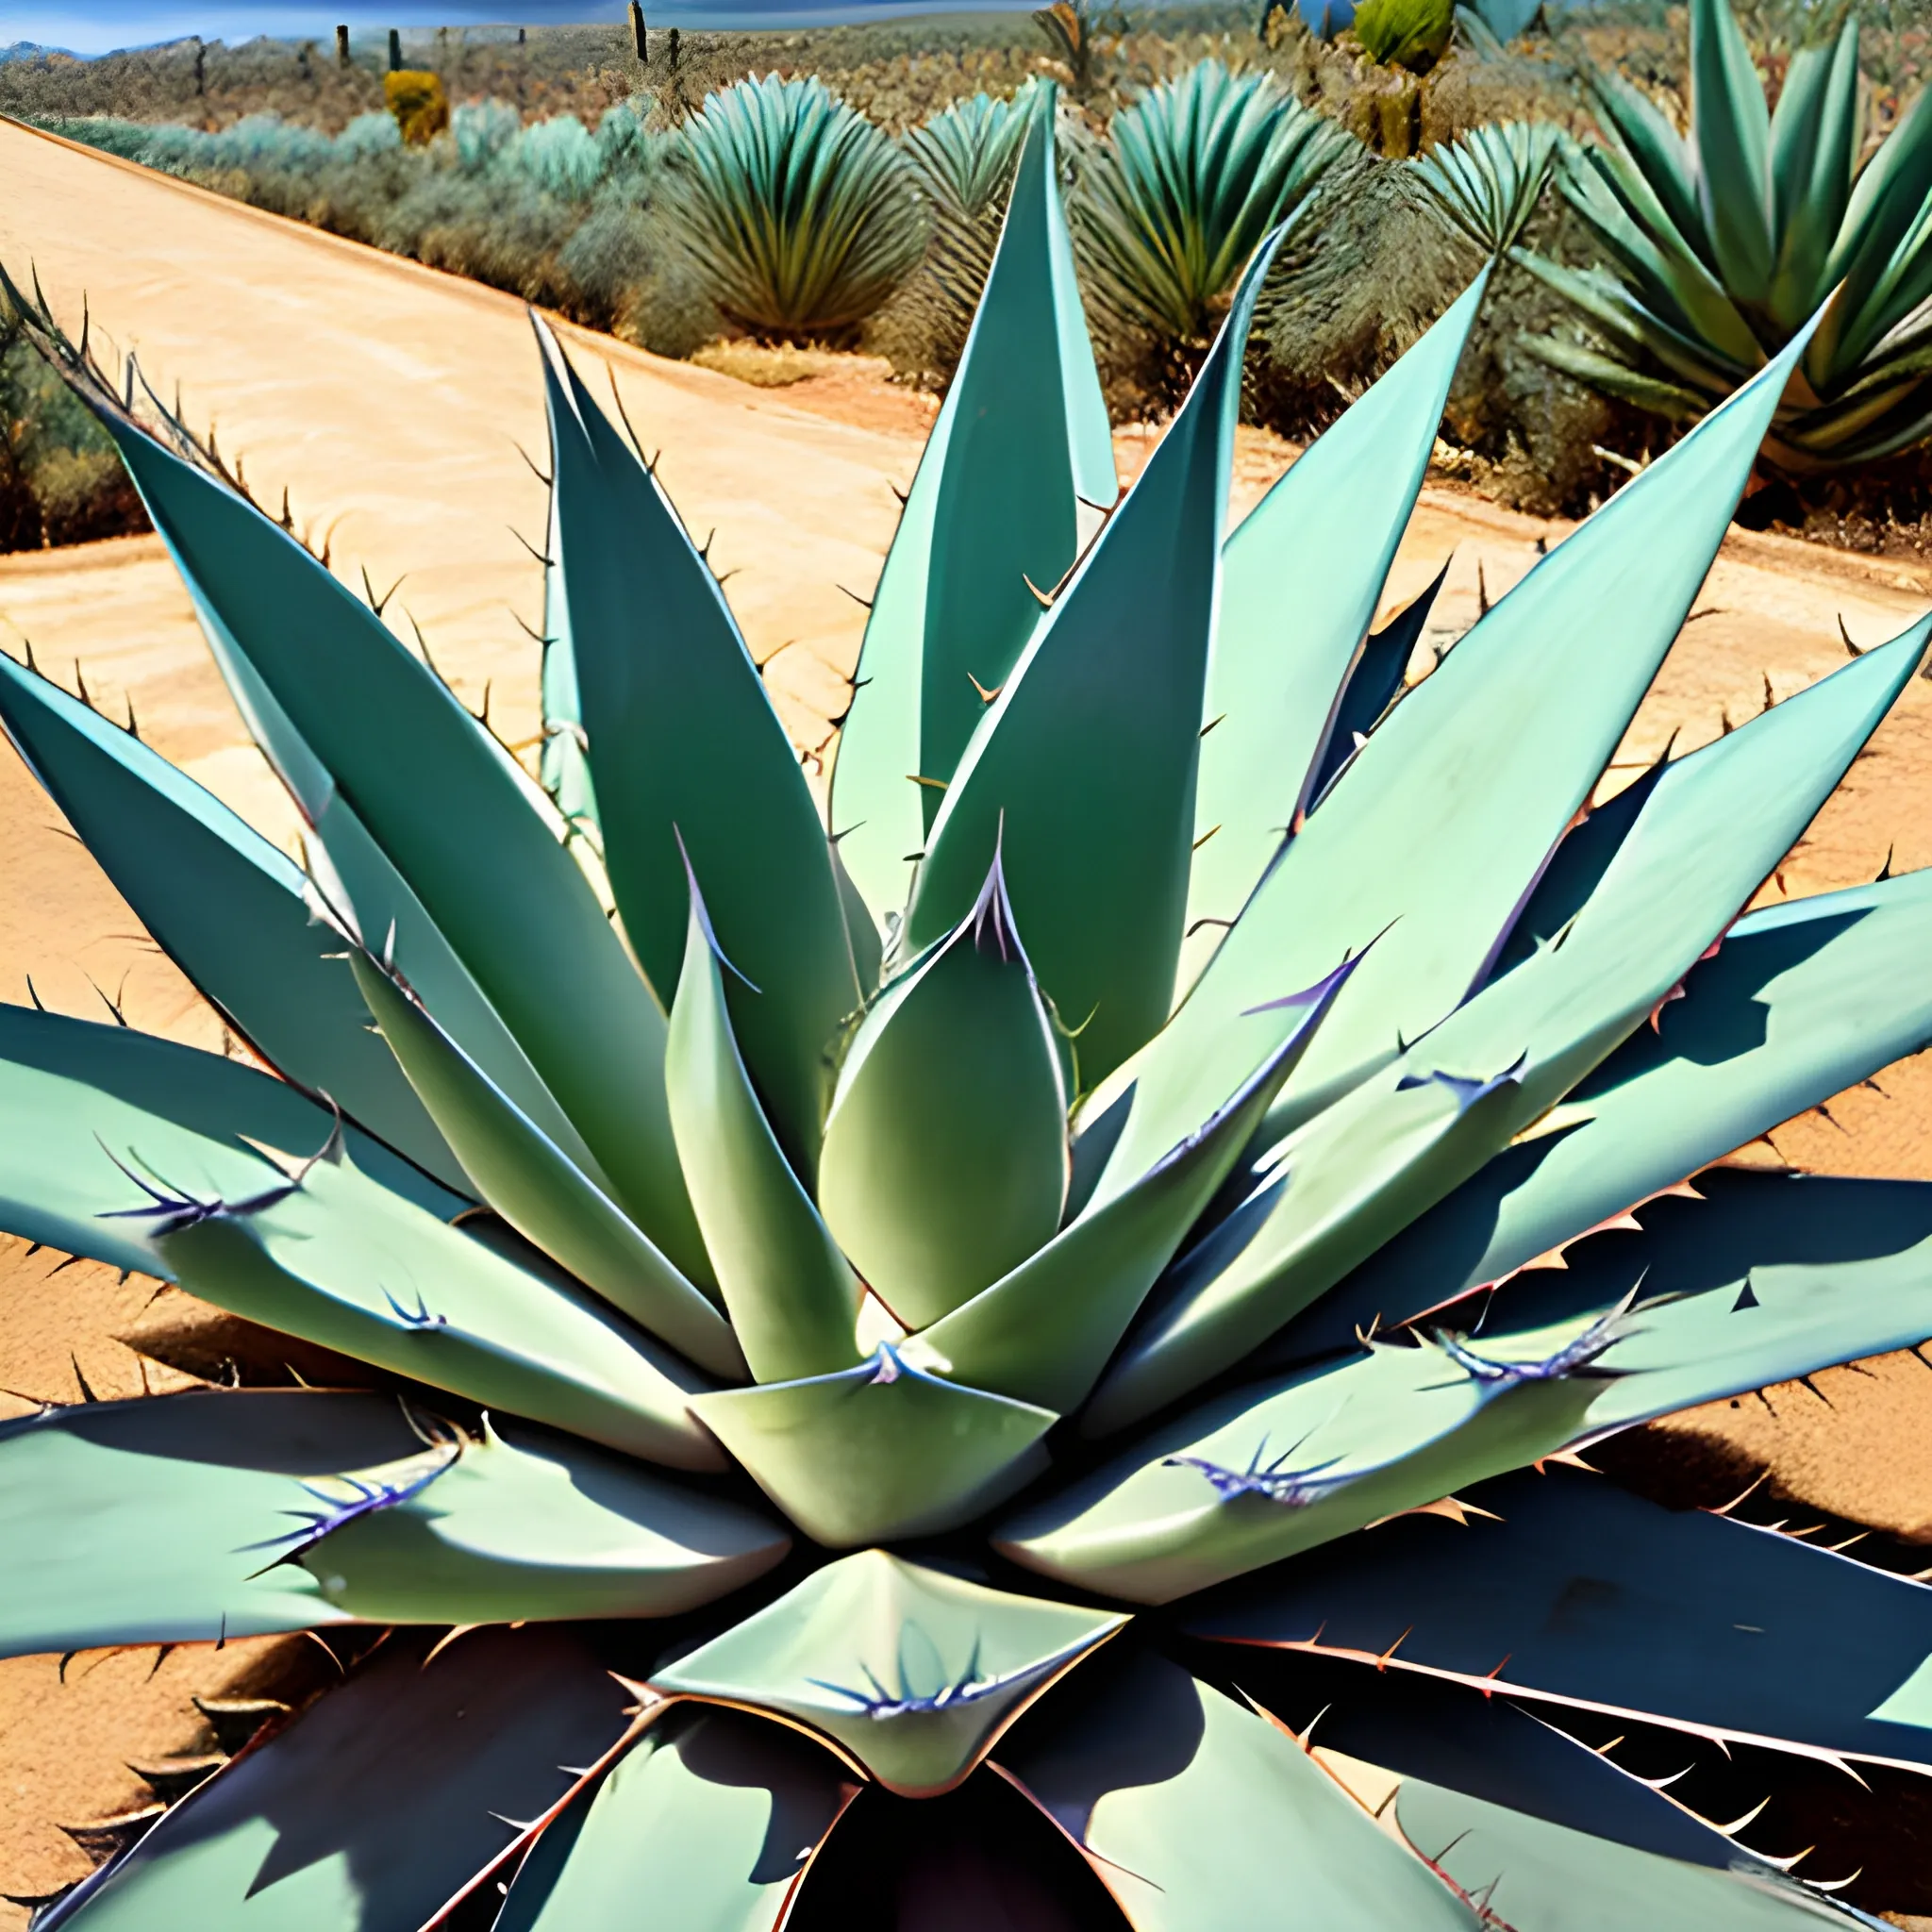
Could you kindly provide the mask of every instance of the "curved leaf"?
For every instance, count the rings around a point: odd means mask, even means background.
[[[1743,302],[1761,303],[1768,294],[1774,260],[1769,156],[1770,122],[1763,89],[1744,37],[1725,0],[1691,0],[1690,58],[1692,104],[1691,140],[1696,151],[1699,206],[1725,287]]]
[[[795,755],[708,562],[697,553],[660,486],[597,406],[541,322],[555,480],[557,559],[607,864],[628,941],[667,1009],[677,987],[689,911],[683,849],[710,885],[710,912],[724,945],[762,992],[732,1000],[734,1028],[781,1139],[808,1174],[816,1156],[825,1089],[825,1052],[860,998],[825,834]]]
[[[693,1396],[690,1407],[794,1524],[820,1543],[838,1548],[926,1534],[956,1526],[1003,1500],[1046,1465],[1041,1440],[1058,1418],[1053,1411],[949,1383],[903,1362],[888,1344],[869,1362],[841,1374]]]
[[[217,479],[170,453],[128,420],[107,414],[108,426],[178,569],[293,732],[409,885],[589,1143],[628,1210],[688,1274],[699,1249],[660,1099],[664,1022],[575,863],[529,804],[526,780],[425,665],[291,538]]]
[[[150,934],[261,1056],[302,1088],[327,1093],[345,1112],[454,1188],[467,1189],[466,1176],[392,1062],[385,1065],[343,962],[341,937],[313,914],[303,871],[217,800],[149,748],[49,682],[0,656],[0,719],[18,751]]]
[[[1470,1372],[1443,1345],[1372,1345],[1366,1354],[1222,1397],[1170,1424],[1068,1490],[1031,1503],[997,1528],[994,1547],[1021,1565],[1100,1593],[1138,1603],[1165,1604],[1553,1453],[1580,1436],[1605,1383],[1556,1372],[1569,1350],[1590,1350],[1596,1324],[1573,1318],[1508,1337],[1508,1361],[1536,1364],[1536,1374],[1485,1377]]]
[[[905,1344],[905,1357],[959,1380],[1067,1413],[1086,1398],[1150,1289],[1229,1174],[1352,970],[1346,966],[1296,1000],[1304,1024],[1241,1091],[1143,1175],[1115,1191],[1096,1192],[1064,1230],[1017,1269]]]
[[[1138,1932],[1209,1932],[1294,1920],[1340,1932],[1475,1928],[1475,1917],[1418,1860],[1407,1857],[1283,1731],[1173,1665],[1145,1653],[1122,1652],[1084,1669],[1001,1745],[998,1764],[1079,1846]]]
[[[585,1644],[559,1630],[488,1630],[466,1635],[425,1666],[420,1646],[391,1641],[341,1688],[181,1801],[126,1855],[106,1866],[46,1913],[43,1926],[106,1932],[190,1925],[202,1932],[388,1932],[426,1924],[479,1882],[518,1844],[525,1825],[564,1800],[575,1779],[559,1765],[593,1763],[625,1730],[625,1692]]]
[[[1076,1041],[1079,1088],[1089,1088],[1149,1038],[1167,1018],[1183,925],[1194,815],[1201,710],[1214,619],[1241,354],[1258,286],[1273,255],[1274,237],[1258,250],[1187,404],[1038,628],[961,758],[933,825],[906,924],[906,945],[922,948],[953,929],[971,908],[997,849],[1040,982]],[[1195,1124],[1252,1069],[1243,1067],[1192,1116]]]
[[[1058,1042],[1013,921],[997,858],[976,906],[952,936],[889,987],[861,1022],[847,1051],[825,1132],[818,1195],[826,1224],[874,1292],[908,1325],[924,1326],[964,1303],[1048,1243],[1058,1225],[1068,1183],[1067,1104]]]
[[[675,1613],[726,1593],[783,1557],[789,1539],[736,1504],[690,1494],[587,1447],[513,1428],[462,1443],[448,1430],[425,1440],[398,1403],[379,1396],[319,1391],[223,1391],[47,1411],[0,1427],[0,1550],[11,1581],[0,1612],[0,1654],[20,1655],[127,1643],[205,1641],[349,1622],[454,1624]]]
[[[1076,558],[1080,500],[1105,510],[1116,495],[1110,435],[1084,321],[1058,178],[1051,85],[1033,108],[998,247],[961,358],[927,441],[874,600],[831,779],[832,826],[862,897],[880,916],[905,907],[940,793],[916,780],[950,781],[984,705],[973,684],[998,691],[1040,620],[1040,609],[1026,581],[1050,591]]]
[[[653,1686],[668,1694],[695,1697],[777,1714],[819,1733],[887,1789],[908,1797],[933,1797],[961,1783],[1031,1703],[1128,1620],[1124,1614],[1001,1592],[874,1550],[845,1558],[820,1571],[772,1605],[653,1675]]]
[[[233,1060],[124,1028],[0,1003],[0,1226],[28,1241],[127,1270],[171,1278],[167,1263],[135,1222],[111,1212],[140,1194],[113,1162],[133,1154],[184,1188],[242,1199],[278,1178],[245,1143],[312,1149],[326,1141],[334,1124],[327,1110],[294,1088]],[[437,1218],[452,1217],[470,1205],[353,1127],[344,1133],[348,1147],[373,1191],[389,1191]]]
[[[1298,458],[1228,540],[1205,697],[1196,815],[1202,843],[1193,856],[1187,903],[1187,924],[1236,917],[1297,820],[1316,797],[1324,744],[1351,745],[1339,722],[1342,690],[1357,658],[1433,450],[1447,392],[1488,283],[1487,269],[1438,323]],[[1186,943],[1180,975],[1183,991],[1207,962],[1222,928],[1208,924]],[[1357,728],[1366,731],[1383,707],[1378,703]]]
[[[541,1836],[517,1874],[492,1932],[586,1932],[632,1921],[646,1899],[652,1916],[691,1932],[776,1932],[814,1856],[857,1792],[829,1756],[783,1728],[722,1710],[674,1709],[662,1715],[602,1778],[579,1792]]]
[[[1265,1028],[1233,1024],[1288,984],[1307,984],[1387,930],[1275,1107],[1284,1131],[1439,1023],[1480,981],[1536,877],[1593,787],[1681,625],[1719,543],[1801,341],[1794,345],[1536,565],[1375,731],[1263,882],[1174,1020],[1138,1061],[1134,1114],[1112,1158],[1129,1165],[1166,1145],[1173,1121],[1200,1119],[1271,1050]],[[1588,618],[1589,650],[1552,648],[1550,640],[1581,637]]]
[[[1783,327],[1794,326],[1830,292],[1824,279],[1824,264],[1843,221],[1862,142],[1859,108],[1858,25],[1856,15],[1847,15],[1834,44],[1800,47],[1791,56],[1771,123],[1769,155],[1774,205],[1771,217],[1778,251],[1768,300],[1773,318]]]
[[[1700,1510],[1670,1511],[1585,1473],[1556,1469],[1515,1474],[1483,1489],[1466,1524],[1419,1515],[1402,1519],[1239,1586],[1191,1622],[1196,1634],[1238,1644],[1262,1644],[1346,1657],[1534,1698],[1654,1721],[1712,1738],[1922,1768],[1932,1761],[1932,1589],[1782,1536]]]
[[[714,939],[694,874],[690,878],[687,948],[671,1021],[665,1069],[671,1114],[691,1192],[738,1341],[755,1376],[773,1382],[845,1368],[860,1358],[854,1333],[861,1290],[774,1135],[738,1049]]]
[[[525,1237],[608,1301],[714,1374],[733,1378],[744,1373],[744,1358],[729,1326],[716,1307],[674,1267],[600,1186],[538,1128],[449,1038],[405,987],[363,953],[350,958],[357,982],[396,1059],[451,1146],[477,1193]]]
[[[718,1467],[716,1449],[688,1415],[687,1400],[707,1379],[562,1277],[512,1260],[379,1189],[337,1144],[283,1177],[283,1171],[259,1162],[247,1195],[192,1195],[175,1174],[167,1184],[183,1191],[131,1209],[152,1222],[163,1273],[219,1307],[494,1407],[544,1422],[653,1460],[693,1469]]]

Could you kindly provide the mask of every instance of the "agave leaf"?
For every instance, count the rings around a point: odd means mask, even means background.
[[[1474,1916],[1417,1861],[1405,1856],[1315,1763],[1291,1736],[1161,1657],[1124,1649],[1084,1669],[1001,1745],[998,1765],[1080,1848],[1139,1932],[1207,1932],[1267,1923],[1288,1899],[1303,1922],[1343,1932],[1475,1927]]]
[[[1547,1455],[1580,1436],[1604,1383],[1545,1369],[1520,1378],[1477,1376],[1434,1341],[1411,1348],[1375,1342],[1366,1353],[1219,1398],[1172,1423],[1070,1489],[1030,1504],[996,1528],[994,1547],[1021,1565],[1104,1595],[1139,1603],[1165,1603],[1301,1552]],[[1598,1324],[1585,1315],[1507,1337],[1509,1363],[1561,1364],[1568,1350],[1589,1352]]]
[[[1404,1779],[1393,1799],[1394,1824],[1413,1851],[1519,1932],[1609,1932],[1639,1924],[1694,1925],[1707,1932],[1815,1932],[1824,1922],[1850,1927],[1869,1921],[1836,1907],[1801,1884],[1768,1871],[1733,1874],[1678,1862],[1414,1779]]]
[[[1142,1176],[1096,1192],[1064,1230],[1015,1270],[907,1343],[908,1357],[968,1383],[1067,1413],[1084,1400],[1153,1284],[1233,1168],[1269,1107],[1353,970],[1346,966],[1294,1000],[1303,1023],[1247,1084]]]
[[[1067,1104],[1058,1044],[1019,938],[997,859],[974,908],[954,934],[890,987],[862,1021],[846,1054],[825,1134],[818,1194],[826,1224],[869,1286],[905,1324],[921,1327],[959,1306],[1041,1249],[1058,1226],[1068,1181]]]
[[[110,1159],[133,1155],[183,1187],[206,1195],[242,1199],[278,1177],[242,1142],[311,1149],[326,1141],[333,1124],[327,1110],[294,1088],[237,1062],[128,1029],[0,1004],[0,1225],[29,1241],[168,1279],[168,1266],[135,1221],[103,1216],[135,1191]],[[352,1126],[345,1131],[346,1144],[370,1185],[446,1220],[469,1205]]]
[[[668,1009],[677,986],[689,919],[684,851],[709,885],[709,913],[729,954],[762,991],[732,1000],[734,1028],[780,1138],[808,1174],[815,1158],[824,1097],[826,1049],[860,998],[829,849],[801,768],[709,566],[695,549],[658,481],[612,426],[541,323],[555,477],[559,571],[608,868],[626,935],[661,1004]]]
[[[690,1407],[800,1530],[832,1549],[931,1533],[964,1523],[1010,1494],[1047,1463],[1041,1440],[1058,1418],[1052,1411],[950,1383],[903,1361],[888,1343],[870,1361],[840,1374],[692,1396]]]
[[[1693,105],[1691,140],[1696,152],[1698,204],[1725,288],[1743,303],[1761,304],[1769,293],[1774,259],[1769,150],[1770,122],[1763,89],[1743,35],[1725,0],[1690,0],[1690,84]]]
[[[653,1675],[653,1687],[668,1694],[700,1698],[773,1713],[809,1728],[889,1790],[908,1797],[933,1797],[961,1783],[1033,1701],[1127,1621],[1124,1614],[1005,1593],[872,1549],[824,1568],[776,1602]]]
[[[671,1020],[666,1073],[672,1118],[691,1194],[739,1343],[757,1378],[771,1383],[843,1369],[860,1359],[854,1330],[862,1290],[774,1138],[735,1040],[717,948],[694,874],[690,878],[687,949]]]
[[[1932,999],[1896,998],[1932,941],[1932,873],[1920,873],[1753,912],[1684,981],[1684,997],[1664,1007],[1655,1029],[1640,1030],[1573,1093],[1538,1137],[1509,1150],[1387,1246],[1342,1287],[1288,1329],[1282,1343],[1304,1355],[1345,1345],[1356,1324],[1403,1320],[1507,1274],[1620,1214],[1770,1128],[1932,1042]]]
[[[1322,1758],[1336,1754],[1407,1780],[1417,1779],[1673,1861],[1778,1882],[1777,1867],[1756,1857],[1671,1796],[1509,1699],[1457,1683],[1377,1670],[1283,1648],[1271,1655],[1251,1643],[1240,1652],[1240,1676],[1266,1708],[1295,1710],[1305,1717],[1302,1738]],[[1237,1585],[1230,1593],[1241,1602],[1253,1586]],[[1373,1803],[1375,1792],[1352,1784],[1359,1796]],[[1270,1675],[1271,1660],[1278,1659],[1279,1681]]]
[[[1622,142],[1635,165],[1637,175],[1654,193],[1670,227],[1708,264],[1711,250],[1698,202],[1695,162],[1683,137],[1649,97],[1613,70],[1605,70],[1591,75],[1591,94],[1602,117]]]
[[[851,947],[855,975],[862,996],[869,1000],[879,986],[884,948],[879,928],[842,859],[838,841],[827,839],[827,843],[840,892],[848,942]]]
[[[0,1615],[0,1655],[132,1643],[204,1641],[351,1622],[456,1624],[604,1616],[670,1615],[724,1594],[781,1559],[790,1540],[773,1524],[732,1502],[689,1494],[586,1446],[516,1428],[461,1443],[446,1425],[425,1441],[397,1403],[374,1395],[308,1391],[219,1392],[53,1410],[0,1426],[0,1542],[12,1581]]]
[[[104,419],[180,570],[301,741],[410,887],[583,1135],[626,1208],[688,1274],[702,1257],[660,1100],[663,1021],[577,866],[532,808],[511,762],[419,659],[409,655],[373,614],[274,523],[214,478],[165,450],[128,421]]]
[[[341,937],[312,915],[301,869],[160,756],[43,678],[0,657],[0,718],[16,748],[150,934],[257,1051],[299,1086],[327,1092],[349,1115],[456,1189],[468,1189],[462,1170],[392,1063],[385,1065],[341,958]]]
[[[641,1900],[661,1923],[704,1932],[776,1932],[809,1862],[857,1792],[831,1757],[778,1725],[758,1723],[735,1712],[684,1708],[666,1710],[605,1775],[582,1789],[540,1838],[517,1873],[492,1932],[579,1932],[635,1917]]]
[[[745,1360],[729,1325],[714,1306],[675,1268],[606,1192],[507,1097],[397,980],[363,953],[351,956],[356,979],[396,1059],[450,1143],[476,1192],[525,1238],[617,1307],[711,1372],[730,1378],[744,1374]]]
[[[1834,44],[1804,47],[1792,54],[1770,128],[1770,165],[1774,202],[1772,229],[1777,239],[1777,258],[1768,301],[1770,314],[1782,328],[1795,327],[1829,291],[1823,279],[1825,263],[1843,220],[1858,157],[1860,136],[1857,20],[1848,14]]]
[[[441,1025],[520,1108],[588,1174],[602,1174],[593,1157],[495,1010],[409,887],[340,795],[331,794],[315,819],[307,856],[312,885],[330,916],[407,981]]]
[[[1029,582],[1046,591],[1060,581],[1077,554],[1080,499],[1105,509],[1116,497],[1111,441],[1079,297],[1058,178],[1051,84],[1033,107],[998,248],[956,376],[929,437],[877,588],[832,775],[832,825],[864,899],[879,913],[903,908],[940,799],[985,708],[978,689],[999,691],[1041,618]]]
[[[582,1641],[563,1631],[491,1629],[467,1634],[424,1667],[422,1645],[391,1641],[338,1690],[182,1800],[131,1851],[96,1873],[45,1913],[43,1926],[117,1932],[192,1925],[199,1932],[359,1932],[429,1923],[487,1875],[525,1837],[525,1825],[564,1800],[576,1779],[558,1766],[592,1763],[625,1732],[625,1692]]]
[[[568,825],[595,834],[601,851],[601,821],[588,757],[581,691],[563,572],[561,529],[554,461],[545,547],[540,693],[544,734],[540,767],[542,785]]]
[[[1316,808],[1338,774],[1403,691],[1406,671],[1446,578],[1448,560],[1426,588],[1378,631],[1369,634],[1337,700],[1333,727],[1310,783],[1308,810]]]
[[[1196,1634],[1241,1644],[1265,1644],[1352,1657],[1527,1697],[1624,1714],[1720,1739],[1921,1768],[1931,1762],[1932,1589],[1706,1510],[1670,1511],[1583,1473],[1518,1473],[1482,1490],[1466,1525],[1414,1516],[1238,1587],[1190,1623]]]
[[[1524,346],[1550,366],[1574,370],[1595,383],[1602,370],[1614,369],[1626,383],[1649,383],[1655,392],[1675,389],[1681,401],[1674,407],[1700,412],[1707,402],[1723,396],[1737,376],[1730,365],[1672,323],[1664,321],[1611,273],[1602,269],[1581,270],[1567,268],[1527,250],[1518,250],[1513,258],[1630,348],[1646,351],[1681,381],[1666,383],[1559,337],[1524,337]]]
[[[1214,614],[1242,349],[1259,284],[1274,252],[1272,237],[1251,262],[1223,329],[1180,414],[1035,633],[961,760],[932,829],[907,921],[907,944],[922,948],[954,928],[973,906],[997,848],[1040,981],[1069,1029],[1077,1029],[1078,1085],[1089,1088],[1155,1032],[1167,1015],[1184,923],[1203,695]],[[1192,1117],[1197,1124],[1249,1069],[1244,1068]]]
[[[1447,391],[1488,282],[1487,269],[1441,321],[1300,458],[1228,540],[1206,691],[1200,757],[1197,834],[1206,840],[1192,857],[1180,980],[1184,991],[1208,958],[1222,928],[1197,923],[1235,917],[1315,792],[1324,746],[1336,724],[1340,693],[1359,653],[1434,447]]]
[[[1590,793],[1691,606],[1801,342],[1794,345],[1543,558],[1388,717],[1271,871],[1174,1021],[1137,1062],[1135,1107],[1113,1160],[1147,1159],[1229,1092],[1273,1048],[1264,1024],[1233,1023],[1290,984],[1309,983],[1388,928],[1276,1105],[1281,1130],[1359,1080],[1442,1019],[1481,978],[1535,878]],[[1552,649],[1549,640],[1581,636],[1587,615],[1591,650]]]
[[[690,1418],[685,1402],[707,1379],[559,1275],[521,1264],[390,1194],[368,1177],[337,1144],[289,1179],[259,1162],[246,1194],[189,1197],[183,1181],[168,1175],[180,1198],[134,1209],[153,1222],[161,1272],[219,1307],[456,1393],[675,1467],[717,1468],[716,1449]],[[121,1201],[136,1191],[122,1181]]]

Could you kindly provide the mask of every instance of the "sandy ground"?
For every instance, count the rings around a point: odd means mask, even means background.
[[[86,300],[96,340],[134,353],[155,388],[219,439],[264,504],[288,498],[347,580],[396,591],[391,621],[413,618],[452,683],[514,742],[537,728],[537,681],[538,570],[515,532],[541,541],[542,487],[517,453],[544,445],[538,368],[521,305],[503,296],[0,123],[0,258],[17,276],[34,268],[59,313],[75,322]],[[694,531],[717,530],[712,555],[799,745],[821,746],[843,697],[870,591],[931,411],[927,401],[885,384],[875,364],[830,368],[783,389],[764,389],[565,330],[600,391],[613,382]],[[158,540],[137,539],[0,561],[0,645],[73,683],[77,664],[104,709],[132,702],[146,739],[276,838],[292,833],[292,818],[224,693]],[[42,1892],[86,1870],[86,1857],[57,1827],[142,1801],[125,1764],[196,1745],[191,1692],[217,1692],[263,1664],[257,1646],[114,1656],[0,1664],[0,1892]],[[1688,750],[1844,661],[1840,624],[1862,645],[1892,636],[1932,601],[1932,576],[1736,532],[1618,760],[1634,771],[1672,735]],[[7,751],[0,755],[0,997],[25,998],[26,974],[50,1007],[86,1015],[112,992],[135,1025],[212,1046],[221,1032]],[[1793,1497],[1910,1536],[1932,1538],[1932,1375],[1907,1356],[1817,1378],[1828,1399],[1725,1406],[1684,1419],[1770,1466]],[[115,1339],[192,1316],[185,1299],[82,1263],[62,1271],[5,1242],[0,1260],[0,1416],[40,1400],[128,1394],[180,1379]],[[1793,896],[1872,877],[1891,851],[1895,870],[1932,863],[1932,686],[1917,680],[1780,876]],[[1452,640],[1563,530],[1432,487],[1416,513],[1390,588],[1393,608],[1454,558],[1431,636]],[[1787,1159],[1826,1171],[1932,1176],[1932,1071],[1916,1062],[1803,1120],[1774,1137]],[[1235,507],[1244,512],[1294,454],[1276,439],[1243,431]],[[1119,438],[1124,474],[1145,458],[1148,431]],[[0,1905],[0,1929],[25,1921]]]

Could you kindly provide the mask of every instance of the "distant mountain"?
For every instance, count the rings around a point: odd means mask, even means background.
[[[0,62],[35,58],[47,55],[68,55],[70,50],[64,48],[49,46],[27,41],[21,41],[0,47]]]

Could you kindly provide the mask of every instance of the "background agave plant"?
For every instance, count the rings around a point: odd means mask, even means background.
[[[1932,1591],[1711,1514],[1676,1515],[1553,1459],[1640,1420],[1932,1331],[1932,1187],[1723,1171],[1683,1177],[1932,1036],[1926,874],[1739,916],[1918,666],[1932,620],[1586,811],[1712,559],[1803,338],[1550,555],[1404,697],[1416,608],[1369,636],[1481,282],[1226,535],[1240,358],[1265,244],[1185,407],[1119,504],[1042,114],[1032,123],[992,278],[884,569],[823,819],[714,580],[649,471],[541,329],[553,435],[544,689],[554,746],[549,796],[361,603],[194,451],[144,431],[77,352],[48,341],[106,420],[189,584],[219,665],[311,833],[299,868],[120,727],[24,668],[0,660],[6,727],[149,929],[282,1079],[116,1026],[0,1007],[0,1223],[40,1242],[158,1277],[375,1371],[375,1388],[220,1391],[48,1410],[0,1429],[0,1643],[14,1653],[363,1624],[400,1626],[329,1697],[247,1749],[45,1916],[48,1926],[387,1932],[494,1906],[501,1932],[627,1924],[1227,1928],[1291,1912],[1320,1927],[1570,1927],[1579,1889],[1604,1923],[1764,1928],[1855,1918],[1531,1712],[1581,1707],[1814,1756],[1932,1767]],[[1319,1758],[1291,1728],[1312,1684],[1331,1706]],[[1640,1206],[1561,1272],[1524,1267]]]
[[[774,75],[736,84],[711,96],[686,125],[673,158],[684,193],[683,237],[720,310],[748,329],[782,337],[823,335],[851,325],[874,310],[918,262],[924,242],[924,223],[905,158],[887,135],[811,78],[785,80]]]
[[[1238,276],[1262,238],[1306,198],[1324,171],[1353,145],[1339,125],[1304,108],[1268,73],[1233,74],[1218,60],[1206,60],[1174,81],[1159,84],[1112,120],[1110,142],[1095,150],[1083,180],[1084,234],[1099,300],[1128,322],[1163,331],[1185,344],[1205,344],[1224,315]]]
[[[1932,432],[1932,97],[1922,92],[1876,151],[1866,157],[1857,14],[1848,16],[1835,40],[1793,54],[1773,114],[1738,23],[1724,0],[1690,0],[1691,128],[1687,142],[1645,95],[1613,74],[1595,82],[1606,142],[1571,152],[1563,190],[1607,252],[1612,267],[1581,272],[1530,255],[1524,259],[1626,353],[1626,362],[1552,338],[1529,345],[1550,364],[1660,415],[1693,420],[1789,344],[1824,309],[1798,361],[1765,452],[1781,468],[1797,474],[1875,460],[1913,445]]]

